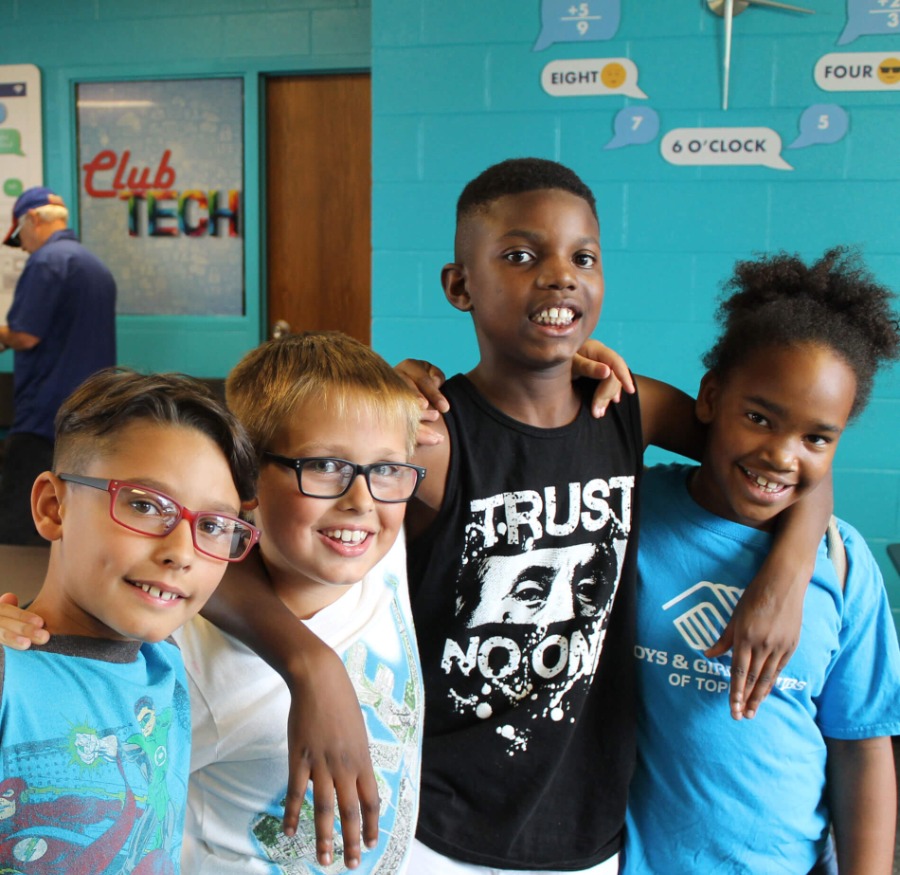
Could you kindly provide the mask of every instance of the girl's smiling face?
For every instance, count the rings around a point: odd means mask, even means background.
[[[830,470],[839,439],[849,419],[856,393],[856,375],[846,361],[828,348],[811,342],[791,346],[759,349],[721,378],[711,373],[704,378],[696,405],[698,418],[709,427],[702,463],[691,485],[691,494],[702,507],[724,518],[755,528],[768,528],[775,516],[818,485]]]

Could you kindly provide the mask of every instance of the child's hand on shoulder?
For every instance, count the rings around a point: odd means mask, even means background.
[[[443,436],[425,423],[437,421],[441,415],[449,410],[449,402],[439,390],[446,378],[440,368],[424,360],[405,359],[393,368],[419,394],[422,411],[420,418],[420,425],[417,435],[418,446],[432,446],[443,442]]]
[[[707,657],[721,656],[730,649],[732,653],[730,696],[730,709],[733,719],[753,718],[764,699],[768,696],[799,643],[804,592],[793,591],[784,599],[780,599],[764,587],[751,583],[740,599],[725,630],[716,644],[704,652]]]
[[[621,393],[623,389],[630,394],[636,392],[633,379],[625,360],[613,350],[595,339],[588,339],[573,359],[573,375],[577,377],[587,377],[599,381],[592,403],[592,414],[596,419],[604,416],[610,402],[618,403],[621,399]]]
[[[47,630],[43,628],[44,622],[42,618],[35,614],[18,607],[18,597],[12,593],[6,593],[0,596],[0,643],[16,650],[27,650],[33,644],[46,644],[50,636]]]

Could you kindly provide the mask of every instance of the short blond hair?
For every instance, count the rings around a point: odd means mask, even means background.
[[[271,442],[299,406],[312,399],[328,405],[342,416],[351,414],[360,418],[374,418],[387,423],[396,423],[406,434],[406,453],[411,456],[415,448],[420,412],[417,395],[381,356],[364,344],[340,332],[332,331],[312,331],[268,341],[246,354],[230,373],[226,381],[226,399],[228,405],[245,427],[259,457],[271,447]]]

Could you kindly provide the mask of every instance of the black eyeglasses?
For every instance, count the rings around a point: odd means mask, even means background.
[[[244,559],[261,535],[255,527],[236,517],[212,511],[192,511],[165,494],[134,483],[68,474],[58,474],[60,480],[87,486],[108,492],[110,496],[109,514],[113,521],[134,532],[155,537],[164,537],[171,533],[183,518],[190,522],[194,548],[202,554],[225,561],[234,562]]]
[[[298,488],[303,495],[316,498],[336,498],[346,494],[357,476],[364,476],[372,499],[385,503],[399,503],[409,501],[415,494],[421,481],[425,476],[427,469],[406,463],[384,462],[362,465],[344,459],[329,457],[313,457],[291,458],[265,451],[265,457],[283,466],[294,469],[297,478]]]

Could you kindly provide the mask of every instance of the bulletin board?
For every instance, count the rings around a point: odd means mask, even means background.
[[[12,221],[12,208],[18,196],[26,189],[43,183],[43,156],[41,102],[41,80],[39,68],[30,64],[0,66],[0,240],[5,235]],[[0,247],[0,322],[4,322],[11,302],[17,280],[28,256],[20,248]]]

